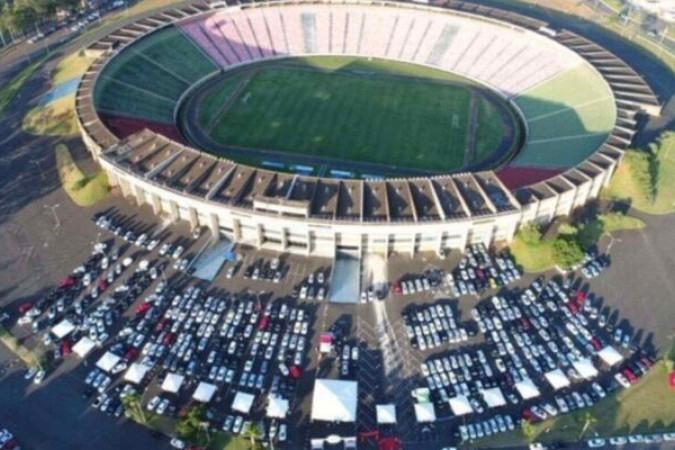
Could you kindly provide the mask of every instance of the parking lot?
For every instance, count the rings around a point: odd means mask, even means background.
[[[335,432],[366,434],[375,429],[408,443],[439,447],[510,430],[524,418],[534,421],[592,404],[604,393],[631,384],[651,361],[651,343],[643,354],[637,349],[646,339],[639,324],[632,324],[606,296],[594,295],[584,278],[555,283],[512,272],[507,258],[477,247],[465,255],[454,253],[444,259],[428,256],[415,259],[395,255],[387,261],[386,298],[355,304],[330,304],[319,297],[317,288],[330,285],[331,261],[235,247],[236,260],[227,260],[211,282],[193,278],[193,263],[210,244],[208,231],[195,234],[183,224],[156,223],[149,214],[132,215],[122,208],[111,210],[125,229],[118,232],[92,224],[88,240],[59,280],[40,296],[15,302],[15,332],[32,342],[47,346],[56,362],[40,383],[49,386],[69,372],[77,379],[73,394],[88,403],[92,415],[115,423],[122,414],[121,397],[136,391],[146,411],[168,419],[175,418],[207,384],[215,387],[208,403],[213,431],[242,432],[248,422],[257,423],[278,446],[305,446],[311,437]],[[314,379],[318,376],[359,381],[358,426],[308,423]],[[598,364],[598,376],[589,381],[577,376],[572,361],[589,357],[595,365],[598,345],[613,345],[625,359],[612,369]],[[433,403],[438,417],[435,423],[420,423],[415,416],[415,404],[426,397]],[[377,425],[376,406],[383,403],[396,405],[397,425]],[[290,410],[285,419],[266,417],[270,398],[288,400]],[[571,385],[555,391],[544,374],[559,366]],[[328,356],[316,351],[321,333],[335,333],[335,347]],[[538,388],[539,396],[524,400],[516,385],[527,378]],[[506,405],[488,408],[484,392],[499,388]],[[66,319],[77,328],[62,339],[49,332]],[[84,336],[95,344],[83,359],[73,351]],[[108,353],[120,359],[106,371],[97,366]],[[458,416],[449,399],[457,399],[471,411]],[[253,395],[252,403],[241,411],[238,393]],[[31,306],[41,312],[19,326],[19,315],[27,316]],[[576,296],[579,289],[587,294],[581,304]],[[604,284],[604,272],[592,282]],[[552,329],[547,340],[539,331]],[[365,449],[375,445],[373,440],[364,442]]]

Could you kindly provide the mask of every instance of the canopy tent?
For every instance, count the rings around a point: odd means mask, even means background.
[[[184,381],[184,376],[174,373],[169,373],[165,378],[161,386],[161,389],[166,392],[173,393],[178,393]]]
[[[289,409],[289,402],[288,400],[276,395],[271,395],[270,394],[266,412],[267,417],[274,418],[285,418],[288,413]]]
[[[414,409],[417,422],[422,423],[428,422],[432,422],[436,421],[436,416],[435,409],[432,402],[425,402],[423,403],[414,403]]]
[[[197,401],[202,403],[206,403],[210,402],[214,395],[217,389],[215,385],[208,383],[204,382],[200,382],[193,394],[192,398]]]
[[[526,400],[540,396],[540,392],[536,385],[533,383],[531,379],[527,378],[515,384],[516,389],[524,400]]]
[[[506,405],[506,401],[500,388],[498,386],[493,388],[485,389],[481,390],[481,393],[485,402],[489,408],[493,408],[502,406]]]
[[[332,351],[333,345],[333,334],[328,332],[324,333],[321,333],[319,341],[320,342],[319,351],[322,353],[329,353]]]
[[[313,394],[311,418],[313,420],[333,422],[353,422],[356,420],[357,398],[357,382],[344,380],[316,379]]]
[[[255,396],[251,394],[239,391],[235,395],[232,404],[232,410],[240,412],[245,414],[249,414],[252,406],[255,399]]]
[[[147,373],[152,368],[142,363],[132,363],[129,367],[125,373],[124,380],[135,384],[140,384]]]
[[[394,424],[397,422],[396,417],[396,409],[394,404],[380,404],[376,406],[376,415],[378,424]]]
[[[52,326],[51,333],[58,339],[62,339],[71,333],[75,330],[75,325],[67,319],[64,319],[53,327]]]
[[[543,374],[553,389],[556,390],[562,389],[570,386],[570,381],[561,369],[556,369]]]
[[[431,401],[430,396],[431,398],[431,392],[429,388],[417,388],[412,391],[412,395],[414,399],[415,398],[417,402],[422,403],[426,403]]]
[[[450,408],[455,416],[460,416],[472,413],[473,409],[467,397],[463,395],[459,395],[449,399]]]
[[[574,368],[579,374],[582,378],[587,379],[591,379],[597,376],[598,372],[589,358],[583,358],[572,363]]]
[[[619,363],[623,360],[623,356],[612,346],[607,346],[598,352],[599,358],[606,364],[611,367]]]
[[[121,359],[121,357],[113,353],[108,351],[97,361],[96,366],[105,372],[111,372],[115,367]]]
[[[86,357],[96,346],[95,342],[89,338],[85,336],[80,339],[73,347],[73,352],[82,358]]]

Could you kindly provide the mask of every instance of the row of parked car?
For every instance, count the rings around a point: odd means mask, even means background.
[[[311,272],[300,284],[297,296],[300,300],[315,300],[322,301],[325,299],[328,292],[329,284],[329,280],[328,271],[324,270],[318,270],[315,272]]]
[[[606,313],[598,312],[598,305],[592,305],[593,296],[553,281],[535,280],[526,290],[507,292],[484,300],[471,310],[471,315],[481,333],[485,336],[485,343],[473,347],[454,350],[428,359],[421,366],[421,371],[437,408],[441,414],[456,414],[449,404],[450,399],[460,398],[468,403],[469,414],[477,415],[479,422],[489,426],[476,426],[472,434],[468,424],[462,439],[473,439],[496,431],[489,421],[502,406],[518,407],[522,412],[522,419],[534,422],[582,408],[589,407],[610,392],[632,384],[652,366],[653,359],[630,339],[625,342],[608,332]],[[619,357],[620,361],[610,366],[598,357],[598,352],[612,345],[623,352]],[[485,390],[498,388],[503,397],[504,405],[491,405]],[[554,386],[549,377],[561,375],[566,380]],[[425,319],[423,312],[413,314],[416,320]],[[429,305],[422,310],[436,309],[436,305]],[[600,327],[600,317],[604,317],[605,325]]]
[[[609,265],[609,259],[607,255],[598,255],[591,253],[587,253],[582,264],[581,271],[582,275],[588,279],[593,279],[600,275]]]
[[[446,302],[437,302],[437,303],[421,305],[412,305],[403,311],[403,315],[406,331],[412,347],[423,351],[436,348],[446,344],[455,344],[465,342],[469,339],[469,333],[465,327],[459,321],[451,305]]]
[[[476,244],[467,248],[457,267],[446,275],[446,282],[455,297],[478,294],[488,289],[493,289],[507,285],[520,279],[522,275],[521,271],[517,268],[512,257],[507,252],[497,253],[490,251],[482,244]]]

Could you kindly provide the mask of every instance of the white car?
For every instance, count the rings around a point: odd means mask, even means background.
[[[183,441],[177,438],[172,438],[170,442],[170,446],[173,448],[181,450],[186,448],[186,443]]]
[[[606,444],[606,440],[601,438],[597,438],[586,441],[589,448],[600,448],[605,446]]]

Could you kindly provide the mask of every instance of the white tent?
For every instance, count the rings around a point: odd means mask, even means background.
[[[480,390],[485,402],[489,408],[493,408],[502,406],[506,405],[506,401],[500,388],[498,387],[493,388]]]
[[[72,348],[73,352],[82,358],[86,357],[94,348],[97,344],[89,338],[85,336],[80,339]]]
[[[583,358],[572,363],[574,368],[579,374],[582,378],[587,379],[592,379],[598,375],[598,371],[594,366],[589,358]]]
[[[354,422],[356,419],[357,401],[357,382],[344,380],[316,379],[313,394],[311,420],[334,422]]]
[[[536,385],[533,383],[531,379],[527,378],[522,381],[515,384],[516,388],[523,399],[526,400],[540,396],[540,392]]]
[[[429,388],[417,388],[412,391],[412,396],[417,402],[421,403],[425,403],[430,402],[431,394],[431,392]]]
[[[459,395],[449,399],[450,408],[455,416],[460,416],[472,413],[473,409],[467,397],[463,395]]]
[[[613,346],[607,346],[598,352],[598,355],[602,361],[610,367],[615,365],[622,361],[623,357]]]
[[[289,407],[289,402],[288,400],[276,395],[270,395],[268,401],[266,412],[267,417],[274,418],[285,418],[288,413]]]
[[[570,381],[561,369],[556,369],[543,374],[551,386],[554,390],[558,390],[570,386]]]
[[[64,319],[53,327],[52,326],[51,332],[57,339],[61,339],[65,337],[71,333],[75,330],[75,325],[67,319]]]
[[[251,408],[255,399],[254,395],[239,391],[235,395],[232,404],[232,410],[240,412],[246,414],[250,413]]]
[[[96,363],[97,367],[106,372],[111,372],[115,367],[121,359],[121,357],[115,354],[110,352],[106,352]]]
[[[166,392],[173,393],[178,393],[184,381],[184,376],[174,373],[169,373],[165,378],[162,384],[161,389]]]
[[[217,389],[215,385],[208,383],[204,382],[200,382],[193,394],[192,398],[197,401],[203,403],[208,403],[214,396]]]
[[[432,422],[436,421],[435,409],[432,402],[425,402],[423,403],[415,403],[414,406],[415,414],[417,422],[421,423],[428,422]]]
[[[396,409],[394,404],[380,404],[376,406],[376,415],[378,424],[394,424],[397,422],[396,415]]]
[[[141,363],[132,363],[129,367],[125,373],[124,380],[132,383],[137,384],[141,383],[143,379],[151,367]]]

